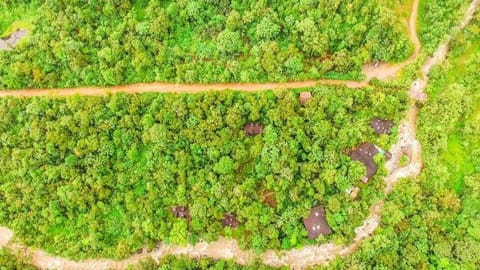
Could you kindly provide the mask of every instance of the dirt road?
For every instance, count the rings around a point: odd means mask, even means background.
[[[125,269],[130,265],[136,264],[142,259],[149,257],[158,260],[167,255],[185,255],[192,258],[208,257],[215,259],[233,259],[240,264],[245,264],[252,261],[252,259],[257,258],[267,265],[276,266],[289,266],[295,269],[303,269],[305,267],[327,262],[333,259],[337,256],[344,256],[353,253],[355,249],[359,246],[360,242],[372,234],[378,226],[380,222],[380,215],[383,202],[379,202],[372,206],[370,216],[366,219],[362,225],[355,229],[356,235],[353,242],[347,246],[336,245],[332,243],[327,243],[317,246],[308,246],[300,249],[296,249],[279,253],[269,250],[257,256],[251,251],[247,251],[241,250],[236,241],[222,238],[214,242],[207,243],[201,242],[194,245],[181,246],[167,245],[161,245],[153,251],[134,255],[124,260],[118,261],[104,259],[94,260],[89,260],[78,262],[63,258],[52,256],[42,250],[30,249],[26,248],[19,244],[7,244],[8,240],[13,236],[12,232],[6,228],[0,227],[0,233],[5,236],[0,244],[0,247],[6,246],[11,249],[24,250],[26,255],[32,257],[32,264],[41,269],[85,270]]]
[[[253,258],[259,258],[263,263],[274,266],[286,265],[296,269],[301,269],[314,265],[323,264],[338,256],[345,256],[354,252],[363,240],[373,233],[380,223],[383,202],[380,201],[372,206],[369,216],[362,225],[355,229],[355,239],[349,246],[342,246],[329,243],[281,252],[267,251],[257,256],[251,251],[242,251],[235,240],[222,239],[209,243],[201,242],[195,245],[179,246],[160,245],[157,249],[149,253],[137,254],[127,259],[120,261],[106,260],[102,259],[77,262],[52,256],[40,250],[27,249],[26,253],[32,257],[32,263],[41,269],[124,269],[130,264],[136,264],[141,258],[151,257],[156,260],[168,254],[177,255],[186,255],[193,258],[204,257],[210,257],[216,259],[232,259],[241,264],[248,262]],[[383,179],[386,183],[386,194],[390,193],[395,183],[401,178],[417,176],[420,172],[422,164],[421,155],[421,146],[415,136],[416,130],[416,120],[418,111],[414,102],[427,97],[423,91],[428,82],[428,74],[433,65],[440,63],[445,57],[448,51],[448,41],[440,46],[432,58],[428,59],[422,69],[421,78],[414,82],[410,90],[411,104],[406,118],[400,125],[398,142],[391,148],[392,156],[391,161],[387,162],[387,176]],[[7,243],[14,235],[8,228],[0,227],[0,247],[6,246],[14,249],[25,248],[18,244]],[[465,27],[471,20],[480,0],[474,0],[460,26]],[[401,167],[398,161],[405,152],[409,153],[410,160],[407,166]],[[95,88],[91,88],[87,93],[95,95],[105,93]],[[266,84],[265,88],[251,90],[247,86],[245,91],[253,91],[272,88],[272,84]],[[297,83],[294,87],[310,82]],[[127,87],[125,91],[131,91]]]
[[[24,90],[0,91],[0,97],[12,96],[23,97],[46,96],[61,96],[84,95],[93,96],[104,95],[108,93],[114,93],[121,92],[134,94],[133,93],[157,92],[162,93],[194,93],[208,91],[217,91],[231,89],[247,92],[254,92],[264,90],[283,88],[302,88],[313,87],[318,84],[333,85],[345,85],[351,88],[359,88],[369,84],[365,82],[332,80],[321,80],[319,81],[307,81],[297,82],[275,83],[232,83],[210,84],[185,84],[163,83],[143,83],[128,85],[109,87],[89,87],[73,88],[51,89],[38,89]]]

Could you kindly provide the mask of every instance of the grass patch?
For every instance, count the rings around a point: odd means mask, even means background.
[[[474,165],[470,158],[468,153],[470,149],[466,149],[462,143],[463,140],[459,134],[455,133],[449,137],[448,142],[447,151],[443,155],[443,159],[447,167],[450,174],[449,183],[451,187],[457,194],[461,194],[463,190],[464,186],[464,179],[466,175],[471,175],[474,171]]]
[[[16,21],[9,26],[2,34],[1,37],[6,37],[8,36],[19,29],[25,29],[29,31],[30,33],[33,29],[33,25],[30,21],[22,20],[20,21]]]

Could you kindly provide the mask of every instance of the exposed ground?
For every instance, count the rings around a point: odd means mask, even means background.
[[[209,243],[201,242],[195,245],[182,246],[160,245],[153,251],[135,255],[122,261],[117,261],[101,259],[78,262],[52,256],[40,250],[30,249],[14,243],[9,243],[13,236],[12,230],[0,226],[0,247],[6,246],[13,249],[25,250],[25,254],[32,256],[32,263],[41,269],[124,269],[130,264],[134,264],[143,258],[150,257],[157,259],[169,254],[176,255],[186,255],[193,258],[206,256],[216,259],[226,259],[233,258],[236,262],[243,264],[255,257],[259,258],[263,263],[274,266],[287,265],[295,269],[300,269],[313,265],[326,263],[337,256],[343,256],[353,253],[364,239],[371,235],[379,225],[383,206],[383,202],[379,201],[371,207],[370,215],[362,225],[355,229],[356,235],[353,242],[347,246],[341,246],[329,243],[281,252],[267,251],[257,256],[251,251],[244,251],[239,248],[236,241],[222,238],[217,241]],[[418,176],[422,167],[421,152],[421,146],[416,137],[416,120],[418,112],[415,101],[424,101],[427,97],[423,91],[428,82],[428,74],[431,68],[443,60],[448,52],[448,43],[457,31],[465,27],[470,21],[479,4],[480,0],[474,0],[461,23],[452,33],[446,42],[440,45],[436,52],[425,62],[419,79],[414,82],[409,92],[411,99],[411,104],[406,118],[400,125],[398,142],[391,148],[392,158],[387,164],[387,175],[384,179],[386,183],[386,194],[390,193],[395,183],[402,178]],[[143,84],[132,86],[124,86],[109,88],[111,92],[125,91],[131,93],[138,93],[150,91],[161,92],[195,92],[207,90],[236,89],[246,91],[256,91],[281,87],[286,88],[297,88],[314,86],[318,81],[272,84],[227,84],[205,85]],[[2,92],[2,96],[10,95],[19,96],[57,95],[63,96],[76,94],[95,95],[105,94],[105,88],[80,88],[74,89],[39,90],[27,90],[11,92]],[[345,84],[352,87],[356,87],[368,84],[369,77],[363,82],[325,81],[325,83]],[[391,67],[392,73],[385,68],[385,72],[377,73],[380,78],[390,78],[389,74],[396,74],[397,70]],[[409,162],[405,167],[401,167],[399,160],[403,154],[408,154]],[[418,0],[415,0],[412,17],[416,16]],[[416,31],[411,29],[411,36],[413,32],[417,43]],[[410,28],[415,25],[410,19]],[[418,53],[416,44],[414,55]],[[413,61],[415,57],[406,61]],[[129,88],[133,86],[136,90]]]
[[[18,44],[22,38],[26,36],[28,34],[27,30],[22,29],[18,29],[18,30],[14,32],[7,37],[3,39],[0,39],[0,51],[3,50],[10,50]]]
[[[10,241],[13,236],[13,232],[9,229],[4,227],[0,227],[0,248],[6,246],[9,241]]]

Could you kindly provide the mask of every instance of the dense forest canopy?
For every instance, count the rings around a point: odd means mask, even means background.
[[[152,247],[160,241],[171,243],[196,242],[199,238],[210,241],[221,235],[238,239],[243,248],[262,250],[267,248],[284,249],[325,241],[325,239],[309,240],[301,221],[315,205],[326,205],[328,221],[334,232],[328,239],[342,244],[352,240],[355,227],[362,223],[371,205],[383,196],[383,169],[367,184],[359,184],[366,168],[360,163],[352,161],[345,152],[363,141],[370,141],[386,150],[395,139],[395,135],[376,135],[368,124],[373,117],[392,119],[397,124],[406,106],[406,97],[395,87],[370,87],[355,91],[342,87],[319,87],[312,90],[313,96],[304,107],[300,105],[297,91],[268,91],[251,94],[236,92],[209,92],[191,95],[164,94],[118,95],[101,97],[37,98],[22,99],[6,98],[0,101],[0,223],[12,228],[20,239],[29,245],[42,247],[50,252],[70,257],[125,257],[147,244]],[[261,122],[265,127],[262,135],[246,136],[242,127],[249,122]],[[172,218],[169,206],[189,206],[191,220]],[[241,225],[236,229],[224,228],[220,222],[224,213],[235,213]],[[277,206],[273,208],[264,203],[262,197],[264,191],[273,191]],[[345,191],[354,186],[361,186],[361,195],[353,201]],[[377,155],[377,162],[383,162],[383,156]]]
[[[427,90],[428,101],[414,104],[420,109],[417,134],[422,146],[423,168],[419,178],[400,180],[388,196],[384,194],[385,157],[377,154],[378,172],[367,184],[360,181],[366,172],[365,167],[348,156],[349,150],[368,140],[386,151],[396,141],[398,125],[407,107],[406,91],[420,61],[408,67],[401,80],[393,82],[372,81],[371,87],[353,90],[340,86],[244,93],[235,91],[207,92],[196,94],[159,94],[18,98],[0,98],[0,224],[15,231],[15,241],[72,259],[99,258],[124,258],[144,248],[152,249],[159,243],[182,244],[216,240],[221,236],[237,240],[241,248],[259,252],[267,249],[284,250],[328,242],[340,245],[352,243],[355,228],[365,220],[373,203],[384,200],[380,225],[350,256],[340,257],[315,269],[476,269],[480,263],[480,79],[480,16],[478,12],[471,25],[453,38],[446,62],[432,70]],[[324,78],[359,79],[361,65],[370,61],[400,61],[412,53],[405,25],[412,1],[355,0],[245,1],[230,0],[130,1],[5,0],[0,3],[0,38],[19,28],[28,29],[29,35],[14,50],[0,53],[0,88],[59,87],[86,85],[106,85],[158,81],[185,82],[280,81]],[[424,54],[431,54],[457,24],[470,1],[454,0],[420,0],[418,30]],[[132,270],[162,269],[272,269],[257,262],[241,266],[231,261],[168,256],[158,262],[148,259],[131,266]],[[334,233],[310,240],[302,221],[314,206],[325,207],[327,221]],[[19,250],[2,248],[0,252],[0,269],[34,269]],[[374,117],[393,120],[393,134],[376,135],[369,125]],[[224,213],[234,218],[237,228],[223,226]],[[299,98],[300,91],[310,91],[312,95],[303,105]],[[254,123],[252,136],[245,134],[245,124]],[[348,192],[357,186],[361,192],[353,199]],[[180,206],[178,216],[171,206]]]
[[[454,39],[448,61],[434,70],[427,91],[429,99],[420,110],[418,129],[418,135],[422,145],[424,168],[419,179],[406,179],[397,185],[392,194],[388,196],[382,216],[382,227],[376,231],[373,237],[366,240],[352,256],[334,261],[326,269],[477,269],[480,264],[480,227],[479,219],[480,211],[480,78],[477,74],[480,69],[480,15],[477,14],[473,24]]]
[[[30,37],[12,52],[0,52],[0,88],[59,87],[86,85],[115,85],[138,82],[166,81],[177,82],[233,82],[276,81],[314,79],[324,77],[357,79],[361,77],[360,69],[363,64],[372,61],[399,61],[411,55],[412,46],[409,42],[405,25],[399,23],[399,18],[392,7],[378,0],[333,1],[329,0],[289,1],[188,0],[178,1],[70,1],[54,0],[41,3],[32,2],[28,8],[36,12],[25,15],[32,25]],[[24,18],[20,15],[16,16],[3,14],[25,9],[15,1],[7,1],[0,4],[0,27]]]
[[[459,0],[421,0],[420,5],[419,30],[419,35],[424,51],[429,54],[434,52],[440,42],[444,41],[447,35],[451,34],[452,29],[458,24],[471,1]]]

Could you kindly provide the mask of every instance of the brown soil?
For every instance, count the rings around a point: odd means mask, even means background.
[[[275,83],[230,83],[208,84],[185,84],[163,83],[143,83],[128,85],[108,87],[86,87],[72,88],[50,89],[34,89],[8,90],[0,91],[0,97],[12,96],[23,97],[46,96],[61,96],[84,95],[94,96],[120,92],[135,94],[134,93],[156,92],[163,93],[195,93],[207,91],[219,91],[228,89],[232,89],[247,92],[253,92],[272,89],[303,88],[313,87],[318,84],[333,85],[345,85],[351,88],[358,88],[368,85],[364,82],[335,80],[321,80],[319,81],[307,81],[297,82]]]
[[[262,194],[262,201],[267,205],[273,208],[276,208],[277,204],[275,193],[274,191],[270,190],[265,190]]]

